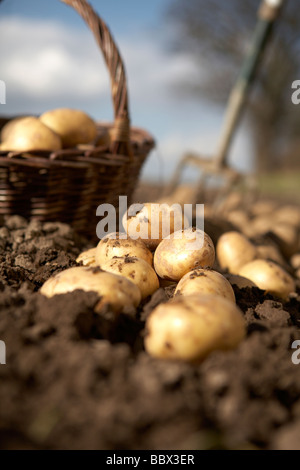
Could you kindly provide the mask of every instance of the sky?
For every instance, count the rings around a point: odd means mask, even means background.
[[[128,82],[131,124],[144,128],[154,136],[157,147],[149,156],[143,169],[142,178],[163,183],[170,179],[178,162],[187,150],[207,156],[214,154],[221,127],[224,109],[206,101],[180,96],[175,91],[175,84],[190,74],[198,73],[192,57],[187,53],[171,53],[167,46],[170,35],[175,33],[165,14],[166,8],[174,0],[154,0],[142,2],[138,0],[90,0],[91,4],[107,23],[117,43],[125,64]],[[99,49],[91,33],[83,21],[73,9],[57,0],[3,0],[0,4],[0,79],[6,83],[6,104],[0,104],[0,115],[37,114],[58,107],[81,108],[97,120],[112,121],[113,115],[108,75]],[[230,153],[230,164],[243,172],[251,170],[251,144],[246,128],[243,124],[237,135]],[[195,172],[191,171],[186,173],[186,178],[191,178]]]

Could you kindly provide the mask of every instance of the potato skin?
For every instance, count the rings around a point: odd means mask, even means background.
[[[228,273],[223,276],[230,282],[231,285],[235,285],[240,289],[247,287],[256,287],[255,285],[251,280],[246,278],[239,275],[236,275]]]
[[[175,291],[175,295],[190,295],[195,294],[218,295],[231,301],[235,303],[235,297],[233,289],[230,283],[223,275],[218,272],[208,269],[198,268],[190,272],[189,272],[182,277],[177,286]]]
[[[292,277],[281,267],[274,262],[261,259],[257,259],[243,266],[239,272],[240,276],[250,279],[257,287],[285,300],[291,292],[295,291],[295,283]]]
[[[260,259],[268,259],[275,262],[280,265],[284,267],[285,261],[279,250],[275,245],[271,244],[265,244],[263,245],[259,245],[256,247],[257,253],[257,258]]]
[[[157,248],[154,255],[154,268],[160,278],[170,280],[178,281],[187,273],[197,267],[212,267],[215,259],[215,252],[213,243],[210,237],[204,232],[198,229],[189,228],[188,229],[175,232],[161,242]],[[196,246],[198,243],[188,237],[192,236],[196,237],[196,231],[198,236],[203,235],[203,245]]]
[[[92,291],[98,293],[101,298],[96,307],[96,312],[99,312],[104,306],[109,304],[111,309],[116,313],[121,312],[126,307],[137,307],[141,300],[141,294],[139,288],[129,280],[121,276],[103,271],[99,268],[83,267],[74,267],[59,273],[46,281],[40,290],[41,294],[47,297],[51,297],[58,294],[62,294],[79,289],[89,292]]]
[[[92,248],[81,253],[80,254],[77,258],[76,261],[78,263],[82,263],[83,266],[87,266],[94,267],[98,266],[95,259],[96,253],[96,247],[94,248]]]
[[[152,266],[153,260],[153,256],[144,243],[140,240],[134,240],[129,238],[123,239],[122,237],[123,235],[118,232],[114,232],[101,239],[97,246],[96,253],[96,263],[101,266],[102,264],[115,257],[131,256],[135,256],[139,258],[143,259],[147,262]]]
[[[300,268],[300,252],[299,252],[295,254],[291,257],[290,262],[294,269],[296,269]]]
[[[292,205],[285,205],[281,207],[275,212],[275,214],[276,222],[280,222],[284,224],[286,223],[294,226],[300,228],[300,210],[298,206]]]
[[[2,130],[2,135],[6,136],[1,145],[1,150],[12,151],[28,151],[39,150],[54,151],[62,149],[62,145],[60,137],[37,118],[32,116],[28,116],[23,118],[18,118],[9,122]]]
[[[277,224],[272,228],[272,232],[277,236],[277,242],[282,253],[288,258],[290,257],[298,251],[300,247],[300,232],[298,227],[292,224],[286,222],[282,223],[282,222]]]
[[[9,140],[9,136],[13,134],[16,124],[22,119],[29,117],[34,117],[29,115],[30,116],[23,116],[17,117],[8,121],[2,128],[0,132],[0,141],[3,142]]]
[[[229,272],[233,274],[239,274],[239,271],[243,265],[253,260],[256,256],[256,248],[250,241],[247,237],[240,233],[235,231],[223,233],[219,239],[216,248],[217,258],[220,265],[222,269],[228,269]]]
[[[97,128],[95,123],[87,114],[80,110],[65,108],[60,108],[52,110],[43,113],[40,117],[40,121],[46,125],[60,136],[64,148],[73,147],[79,144],[85,144],[95,140],[97,133]]]
[[[157,203],[147,203],[143,204],[143,208],[133,217],[128,217],[127,213],[124,214],[122,222],[125,230],[129,236],[135,237],[137,229],[140,234],[139,240],[140,238],[150,250],[154,251],[161,241],[175,231],[189,226],[188,220],[183,215],[181,206],[173,208],[165,204],[161,205]],[[166,229],[168,233],[164,237],[163,228],[163,224],[168,214],[170,217],[170,222]],[[157,230],[158,237],[152,239],[151,232],[153,230]],[[152,215],[154,215],[154,220],[152,220]]]
[[[103,270],[109,272],[117,274],[123,276],[128,279],[139,287],[142,296],[142,300],[153,294],[159,287],[159,281],[157,276],[153,268],[144,260],[140,258],[134,257],[126,257],[115,257],[105,263],[101,266]]]
[[[179,360],[194,362],[200,362],[210,353],[215,350],[228,350],[236,347],[244,337],[246,331],[244,319],[240,310],[235,304],[219,296],[195,294],[187,296],[178,296],[166,303],[161,304],[152,311],[146,323],[147,335],[145,339],[145,348],[148,353],[156,358]]]
[[[239,209],[235,209],[237,210],[230,211],[226,218],[226,220],[230,221],[233,225],[243,232],[245,227],[249,227],[249,217],[247,213],[243,210]]]

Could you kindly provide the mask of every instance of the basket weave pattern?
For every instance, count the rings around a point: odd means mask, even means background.
[[[155,144],[150,134],[141,129],[131,128],[128,107],[128,97],[125,71],[120,54],[106,25],[85,0],[61,0],[75,9],[88,24],[103,54],[111,78],[111,90],[114,109],[114,123],[102,127],[111,129],[112,141],[110,147],[95,147],[89,146],[84,150],[75,148],[52,152],[39,151],[31,152],[29,159],[26,154],[0,151],[0,215],[19,214],[27,218],[37,218],[43,221],[59,221],[71,224],[78,232],[94,238],[96,234],[96,225],[99,220],[96,216],[96,210],[99,204],[106,203],[113,204],[117,209],[119,195],[126,195],[130,198],[139,176],[140,170],[148,154]],[[0,118],[0,128],[10,119]]]

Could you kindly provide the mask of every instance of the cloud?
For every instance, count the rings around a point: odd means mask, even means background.
[[[66,28],[57,23],[47,21],[16,18],[0,19],[0,27],[2,39],[0,47],[1,63],[1,73],[12,95],[15,92],[26,99],[49,99],[62,96],[75,97],[87,97],[107,92],[108,86],[108,77],[102,72],[103,66],[99,60],[99,54],[96,47],[91,47],[92,40],[87,32],[78,32],[70,28]]]
[[[56,21],[39,20],[17,17],[1,17],[0,22],[1,39],[0,43],[1,73],[0,79],[6,81],[7,93],[7,101],[4,114],[15,114],[23,112],[37,113],[59,106],[80,107],[97,119],[109,119],[112,111],[108,73],[100,52],[90,31],[66,26]],[[136,37],[125,35],[117,40],[125,63],[129,84],[129,95],[134,125],[144,127],[154,134],[158,144],[158,150],[148,160],[144,173],[159,180],[163,172],[167,180],[171,175],[180,157],[188,150],[207,155],[214,153],[221,122],[220,110],[197,102],[180,100],[176,95],[170,92],[174,83],[179,82],[198,71],[192,58],[187,54],[169,54],[164,47],[162,37],[145,32]],[[247,163],[248,145],[242,137],[234,150],[234,160],[238,162],[241,154]]]
[[[87,30],[80,30],[52,21],[28,19],[24,18],[10,17],[0,20],[1,39],[0,49],[2,78],[7,82],[12,94],[16,93],[24,99],[38,100],[65,97],[77,99],[82,99],[94,97],[103,97],[109,94],[109,78],[100,52],[91,33]],[[165,95],[172,82],[190,73],[194,67],[192,59],[184,55],[167,55],[159,41],[146,35],[135,38],[124,37],[120,39],[120,47],[129,79],[129,89],[133,100],[143,100],[147,103],[159,102]]]
[[[173,84],[181,81],[192,74],[196,73],[196,67],[192,57],[186,54],[169,54],[165,49],[161,40],[146,35],[141,38],[125,38],[122,42],[122,49],[128,73],[130,89],[134,98],[142,98],[145,103],[150,103],[155,104],[168,101],[169,103],[173,99],[170,90]]]

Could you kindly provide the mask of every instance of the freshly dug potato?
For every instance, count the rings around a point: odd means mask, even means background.
[[[293,266],[294,269],[296,269],[300,268],[300,253],[297,253],[292,256],[290,261],[292,266]]]
[[[294,225],[287,223],[276,223],[272,229],[272,231],[278,238],[278,242],[281,250],[284,255],[288,258],[298,251],[300,247],[300,236],[298,227]]]
[[[282,268],[274,262],[261,259],[257,259],[250,262],[242,267],[239,272],[240,275],[249,279],[259,288],[269,293],[279,297],[285,300],[291,292],[295,291],[295,283],[292,277]]]
[[[97,133],[97,128],[95,122],[85,113],[79,110],[66,108],[58,108],[44,113],[40,117],[40,121],[46,125],[60,136],[64,148],[73,147],[79,144],[85,144],[95,140]]]
[[[229,212],[229,213],[226,218],[228,220],[239,229],[243,231],[245,230],[243,229],[249,225],[249,218],[245,211],[240,209],[241,210],[236,210]]]
[[[19,118],[11,121],[3,128],[2,133],[6,138],[3,141],[1,145],[1,150],[12,151],[22,151],[45,150],[54,151],[62,148],[60,137],[37,118],[30,116],[29,117]]]
[[[157,248],[154,255],[154,268],[158,275],[163,279],[178,281],[188,272],[197,267],[212,267],[215,259],[215,251],[213,243],[210,237],[204,232],[199,229],[190,227],[188,229],[176,231],[167,238],[162,241]]]
[[[251,208],[251,212],[253,216],[268,216],[273,213],[276,209],[278,204],[273,201],[263,200],[262,201],[258,201],[254,204],[253,204]]]
[[[138,286],[141,292],[142,299],[144,299],[155,292],[159,287],[159,281],[157,276],[153,268],[144,260],[140,258],[134,257],[124,256],[126,257],[115,257],[103,264],[102,264],[101,268],[105,271],[117,274],[125,277]]]
[[[230,222],[216,216],[210,217],[205,216],[205,229],[206,233],[208,233],[212,240],[214,244],[215,247],[220,237],[226,232],[235,231],[236,227]]]
[[[122,238],[127,234],[121,234],[118,232],[114,232],[101,239],[97,246],[96,253],[96,263],[101,266],[102,264],[115,257],[134,256],[143,259],[152,266],[153,260],[153,256],[151,252],[141,240],[134,240],[130,238]]]
[[[296,206],[292,205],[285,205],[275,211],[275,218],[276,222],[282,223],[286,223],[292,225],[296,227],[300,227],[300,208]]]
[[[101,298],[96,307],[98,313],[104,306],[109,304],[112,309],[115,313],[119,313],[125,308],[137,307],[141,300],[141,294],[139,288],[129,280],[121,276],[103,271],[99,268],[83,267],[74,267],[59,273],[46,281],[39,292],[47,297],[51,297],[58,294],[62,294],[79,289],[86,291],[93,291],[98,293]]]
[[[215,350],[228,350],[236,347],[245,336],[245,322],[239,308],[232,302],[219,296],[195,294],[187,296],[177,296],[169,302],[158,305],[152,312],[148,318],[146,324],[147,335],[145,339],[145,349],[151,355],[158,358],[198,362],[202,360],[210,353]]]
[[[271,232],[277,236],[278,240],[278,244],[280,245],[280,249],[285,256],[289,257],[299,249],[300,244],[299,233],[300,229],[296,223],[285,222],[276,220],[276,215],[271,217],[270,213],[268,216],[261,216],[254,219],[247,230],[247,233],[252,236],[261,235]]]
[[[237,209],[241,206],[243,199],[243,197],[241,193],[236,191],[231,191],[222,201],[218,207],[218,214],[222,214],[227,213],[235,209]]]
[[[94,267],[98,266],[95,259],[96,255],[96,247],[94,248],[92,248],[83,252],[77,257],[76,262],[78,263],[82,262],[83,266],[87,266]]]
[[[185,295],[198,294],[211,294],[218,295],[231,301],[235,303],[235,297],[234,292],[230,283],[223,275],[215,271],[208,269],[198,268],[183,276],[176,287],[175,294]]]
[[[222,269],[228,269],[229,272],[233,274],[238,274],[241,267],[252,260],[256,257],[256,248],[250,241],[247,237],[240,233],[235,231],[225,233],[219,238],[216,249],[217,254],[217,258]]]
[[[141,239],[149,249],[154,250],[163,239],[167,237],[175,231],[189,227],[189,222],[184,216],[180,205],[169,206],[166,204],[150,203],[146,203],[140,211],[134,216],[129,216],[128,211],[124,214],[122,222],[125,230],[130,237],[137,239]]]
[[[282,266],[284,266],[285,262],[285,261],[279,250],[275,245],[269,244],[261,244],[263,245],[259,245],[256,247],[257,251],[257,257],[260,258],[264,259],[268,259],[277,263],[281,265]]]
[[[165,196],[159,198],[155,200],[155,203],[163,204],[163,203],[171,205],[176,204],[180,204],[183,208],[184,204],[195,204],[197,196],[197,187],[193,185],[187,184],[181,184],[176,187],[172,193]],[[205,210],[207,206],[205,203]]]
[[[230,282],[231,285],[235,285],[240,289],[247,287],[256,287],[255,285],[251,280],[246,278],[239,275],[236,275],[228,273],[223,276]]]
[[[266,234],[267,232],[271,231],[274,226],[274,218],[272,218],[271,214],[267,214],[269,215],[264,215],[258,216],[253,219],[249,225],[248,232],[250,232],[251,236],[254,236]]]

